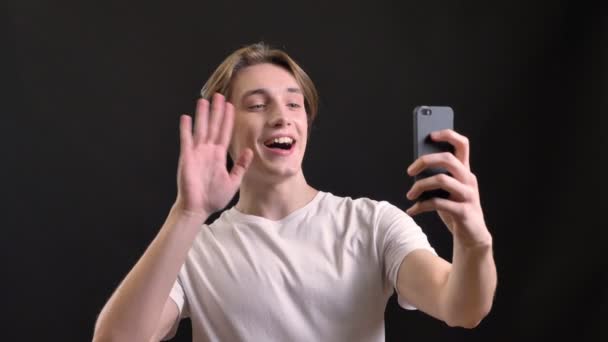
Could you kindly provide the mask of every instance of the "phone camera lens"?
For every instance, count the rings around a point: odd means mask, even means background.
[[[428,108],[423,108],[421,111],[422,115],[430,115],[432,114],[432,110]]]

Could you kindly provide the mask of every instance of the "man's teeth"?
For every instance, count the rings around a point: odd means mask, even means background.
[[[272,140],[272,143],[293,144],[293,139],[289,137],[279,137],[281,138],[276,138]]]

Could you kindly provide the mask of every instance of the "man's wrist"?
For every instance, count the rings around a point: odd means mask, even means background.
[[[183,205],[183,203],[178,200],[173,205],[171,209],[171,214],[185,219],[197,219],[203,222],[211,215],[203,210],[193,210],[188,208]]]
[[[187,225],[196,224],[197,228],[205,222],[210,215],[203,211],[195,211],[187,209],[182,206],[176,202],[172,207],[170,211],[169,215],[174,222],[178,223],[182,223]]]
[[[493,238],[491,234],[487,231],[479,236],[464,238],[454,235],[454,243],[455,247],[466,250],[477,251],[491,250],[493,245]]]

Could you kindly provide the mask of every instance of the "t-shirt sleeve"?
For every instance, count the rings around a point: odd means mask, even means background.
[[[180,320],[189,316],[187,307],[187,303],[183,288],[180,281],[179,276],[175,282],[169,294],[169,298],[175,302],[178,308],[179,313],[177,318],[173,324],[169,332],[162,340],[166,341],[174,337],[177,331]]]
[[[377,222],[378,226],[379,252],[384,263],[384,277],[397,292],[399,305],[404,309],[415,310],[416,308],[399,295],[397,288],[397,277],[400,266],[405,256],[412,251],[419,249],[425,249],[436,255],[436,251],[430,244],[426,235],[415,221],[403,211],[397,207],[385,201],[379,203]]]

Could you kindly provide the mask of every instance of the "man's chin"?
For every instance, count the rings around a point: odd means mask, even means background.
[[[293,177],[297,175],[299,170],[295,169],[296,168],[280,167],[271,167],[266,169],[267,174],[269,177],[278,178],[288,178]]]
[[[269,181],[273,182],[285,180],[293,177],[297,176],[301,169],[302,168],[291,165],[283,165],[275,163],[264,163],[264,165],[259,165],[262,167],[256,167],[252,165],[251,175],[263,182]]]

